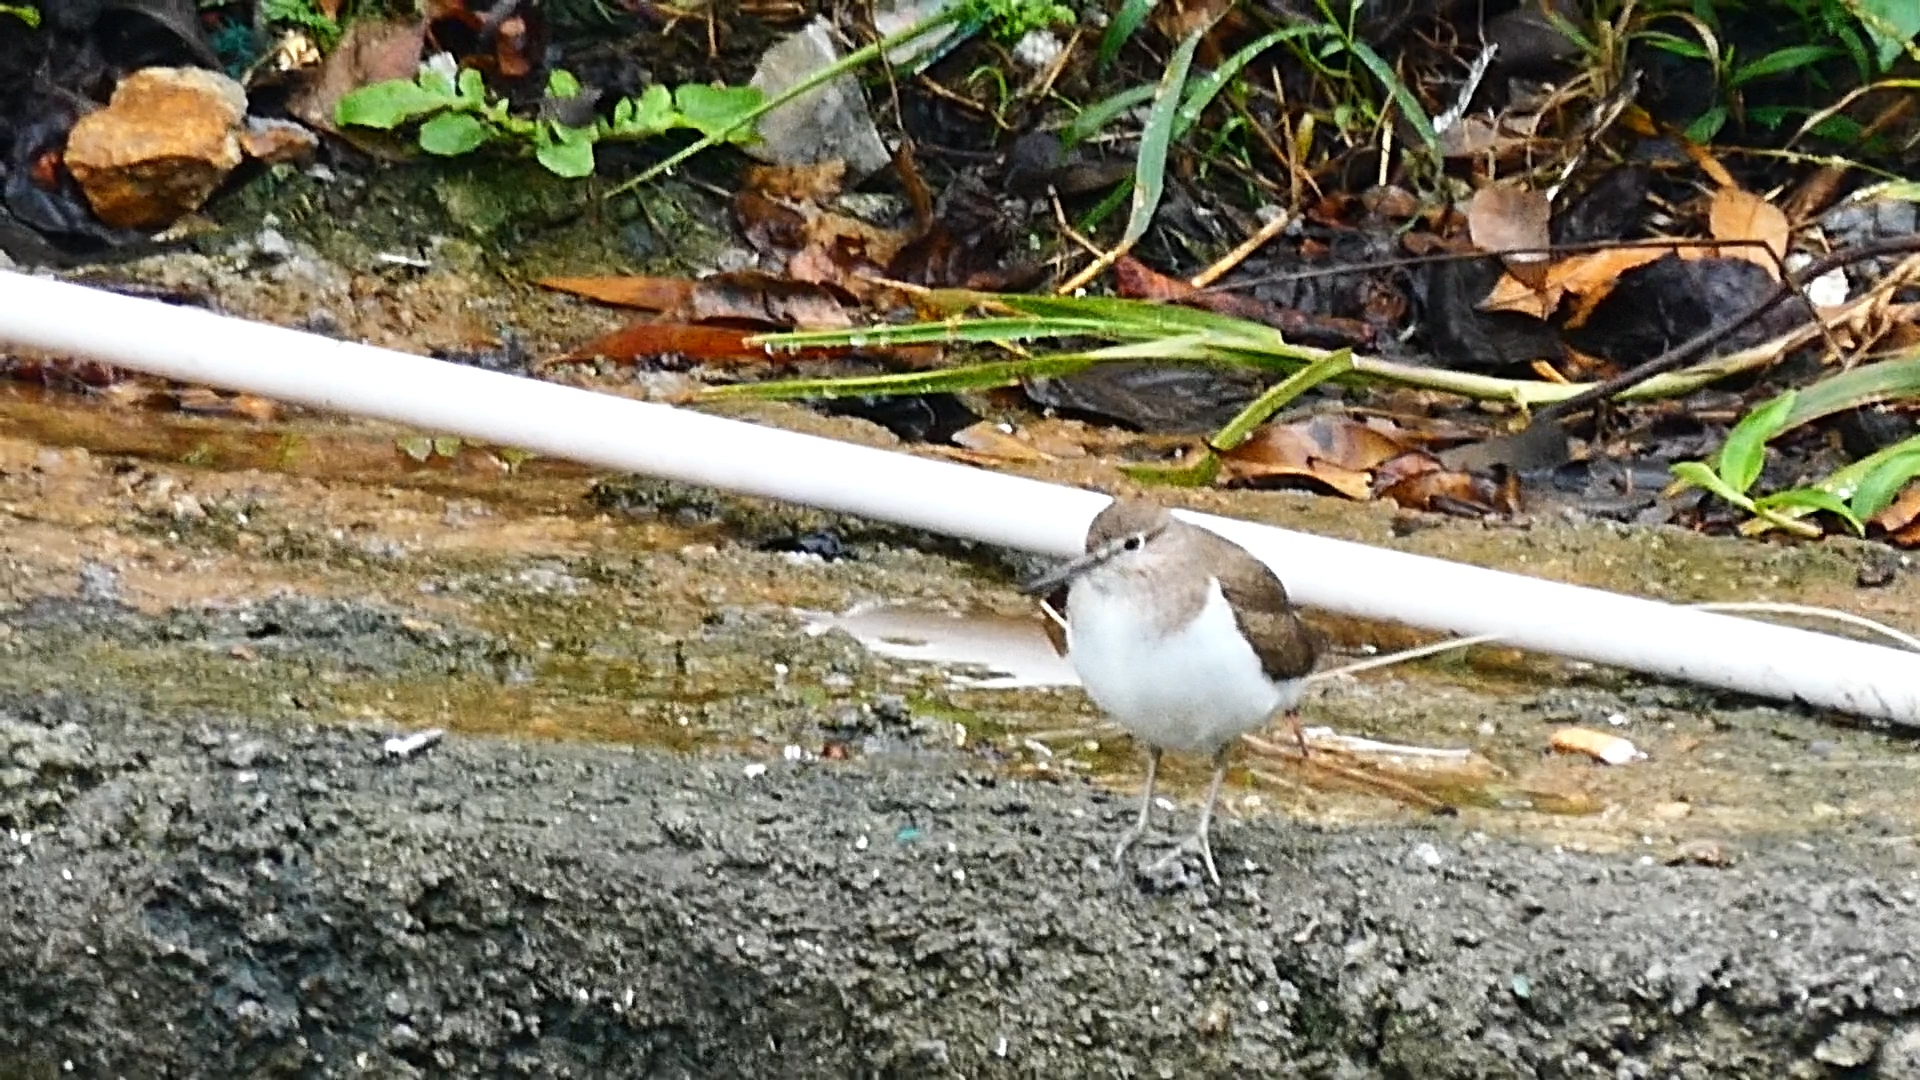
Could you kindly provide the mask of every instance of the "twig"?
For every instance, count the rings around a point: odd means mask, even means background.
[[[1291,214],[1283,210],[1221,259],[1190,279],[1190,284],[1196,288],[1205,288],[1237,266],[1286,228],[1294,219]]]

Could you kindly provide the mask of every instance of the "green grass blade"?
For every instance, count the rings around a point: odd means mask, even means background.
[[[1857,367],[1821,380],[1801,391],[1781,430],[1788,430],[1836,413],[1888,400],[1920,397],[1920,349],[1900,356]]]
[[[1213,358],[1203,349],[1197,348],[1197,338],[1188,337],[1108,347],[1103,349],[966,365],[932,371],[742,383],[707,388],[700,394],[701,400],[756,399],[762,400],[825,399],[852,396],[893,396],[974,391],[1012,386],[1025,379],[1068,375],[1102,362],[1153,360],[1203,362]]]
[[[1269,389],[1222,427],[1208,442],[1214,449],[1223,452],[1231,450],[1242,443],[1273,414],[1309,389],[1329,379],[1353,371],[1353,357],[1350,349],[1343,349],[1305,367]]]
[[[1226,85],[1254,59],[1276,44],[1299,37],[1325,35],[1333,32],[1331,27],[1317,23],[1285,27],[1272,31],[1244,47],[1213,70],[1191,81],[1181,106],[1174,133],[1175,138],[1183,136],[1198,120],[1206,108]]]
[[[1349,39],[1344,44],[1375,76],[1384,86],[1405,117],[1419,135],[1425,147],[1430,151],[1437,149],[1438,137],[1424,107],[1405,84],[1379,54],[1363,41]]]
[[[700,400],[756,399],[761,400],[828,399],[853,396],[894,396],[962,392],[1015,386],[1024,378],[1061,376],[1082,370],[1094,363],[1083,356],[1072,355],[975,364],[927,372],[892,373],[881,375],[782,380],[708,387],[701,392]]]
[[[1162,77],[1144,129],[1136,166],[1131,213],[1120,244],[1121,249],[1129,247],[1146,234],[1164,191],[1165,167],[1182,96],[1195,50],[1208,27],[1203,26],[1190,33],[1178,46]]]
[[[1154,0],[1124,0],[1102,37],[1098,50],[1096,72],[1105,72],[1126,42],[1131,39],[1145,21],[1154,6]]]
[[[926,322],[897,325],[881,325],[843,329],[762,334],[747,339],[746,345],[765,347],[770,355],[783,349],[892,347],[924,344],[967,343],[994,343],[1082,336],[1110,337],[1111,324],[1094,318],[1079,319],[1035,317]]]
[[[1085,108],[1061,130],[1062,144],[1070,148],[1092,137],[1120,114],[1152,99],[1157,87],[1150,85],[1140,85],[1123,90]]]
[[[1119,469],[1123,474],[1140,483],[1173,487],[1210,487],[1218,477],[1221,464],[1219,457],[1210,449],[1203,449],[1192,462],[1176,464],[1154,463],[1120,464]]]

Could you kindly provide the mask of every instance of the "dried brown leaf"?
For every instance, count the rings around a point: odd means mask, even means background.
[[[1222,455],[1228,478],[1245,483],[1294,479],[1309,480],[1356,501],[1369,499],[1373,487],[1372,468],[1401,454],[1406,447],[1386,432],[1344,416],[1317,416],[1303,421],[1262,426],[1245,442]]]
[[[958,447],[1005,461],[1038,462],[1053,460],[1052,456],[1040,450],[1016,434],[1003,431],[997,423],[983,420],[955,432],[950,439]]]
[[[688,303],[695,286],[693,279],[674,277],[625,276],[597,276],[593,277],[559,277],[542,279],[537,284],[541,287],[582,297],[602,304],[660,312],[680,310]]]
[[[1791,228],[1785,214],[1759,196],[1735,187],[1724,187],[1715,192],[1709,208],[1709,227],[1713,238],[1722,241],[1756,241],[1765,248],[1748,244],[1724,248],[1720,252],[1722,256],[1745,259],[1761,266],[1777,281],[1780,276],[1780,260],[1787,254]]]
[[[1520,507],[1517,477],[1511,470],[1497,470],[1491,475],[1447,468],[1426,452],[1415,451],[1404,454],[1384,464],[1378,471],[1374,492],[1376,498],[1389,500],[1406,509],[1439,512],[1470,516],[1516,513]]]
[[[338,45],[325,59],[318,78],[288,102],[288,111],[308,125],[326,132],[340,134],[334,120],[336,106],[342,96],[366,84],[393,79],[412,79],[417,71],[427,23],[421,19],[356,18],[348,25]]]
[[[808,164],[780,165],[757,165],[748,167],[743,178],[743,188],[770,198],[824,205],[840,194],[845,182],[846,166],[842,159],[831,159],[826,161]]]

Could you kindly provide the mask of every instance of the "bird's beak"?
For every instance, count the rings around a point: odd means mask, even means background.
[[[1110,556],[1110,552],[1103,550],[1095,550],[1063,564],[1052,571],[1021,585],[1021,592],[1030,595],[1046,595],[1061,587],[1070,583],[1077,577],[1098,565]]]

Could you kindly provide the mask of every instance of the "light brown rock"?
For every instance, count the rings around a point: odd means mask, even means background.
[[[311,160],[318,148],[319,138],[313,131],[293,121],[253,117],[248,117],[240,135],[241,147],[246,156],[270,164],[298,164]]]
[[[245,92],[237,82],[217,72],[195,68],[148,68],[128,75],[116,89],[108,106],[81,118],[70,133],[64,160],[101,221],[117,227],[157,229],[200,207],[243,157],[237,131],[246,110]]]

